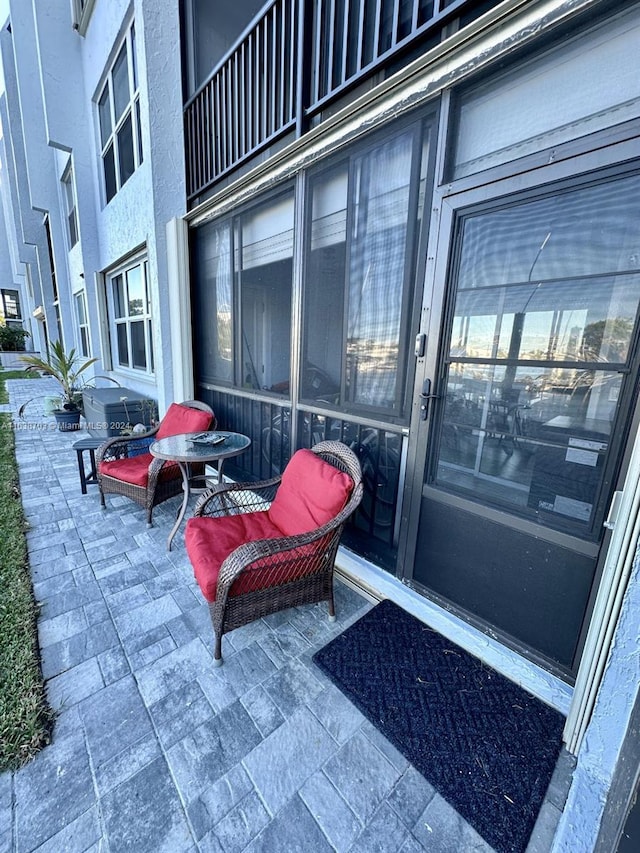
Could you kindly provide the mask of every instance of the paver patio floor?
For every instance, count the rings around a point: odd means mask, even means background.
[[[180,500],[175,498],[154,510],[154,528],[146,529],[143,510],[125,498],[107,497],[107,511],[100,509],[96,485],[81,494],[73,443],[87,433],[61,433],[36,410],[15,432],[22,498],[30,529],[27,535],[34,594],[40,605],[39,638],[49,701],[58,714],[52,743],[19,772],[0,774],[0,853],[80,853],[84,851],[152,853],[203,853],[352,851],[356,853],[434,851],[491,851],[473,829],[457,814],[311,662],[312,654],[372,606],[346,584],[336,581],[337,622],[330,624],[325,604],[291,609],[235,631],[223,639],[224,666],[212,668],[212,631],[207,608],[194,581],[180,531],[168,553],[165,542]],[[567,761],[554,776],[529,851],[546,851],[566,795]],[[51,386],[47,380],[8,381],[11,404],[2,408],[15,413],[20,402]]]

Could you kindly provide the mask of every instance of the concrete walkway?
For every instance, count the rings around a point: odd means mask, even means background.
[[[180,532],[168,553],[165,542],[180,500],[174,499],[154,510],[154,527],[147,530],[141,508],[123,498],[107,497],[107,511],[100,510],[96,485],[81,494],[73,443],[87,433],[60,433],[34,406],[29,424],[17,423],[15,434],[23,502],[30,529],[27,535],[35,597],[40,604],[39,639],[49,701],[58,714],[52,743],[19,772],[0,775],[0,853],[83,853],[159,853],[267,851],[273,853],[463,851],[492,850],[314,666],[312,654],[372,606],[343,583],[336,583],[337,623],[328,623],[325,605],[292,609],[235,631],[223,640],[224,667],[212,668],[212,633],[207,608],[195,584]],[[567,761],[560,763],[528,851],[547,851],[567,791]],[[13,414],[23,400],[52,387],[48,380],[8,381]]]

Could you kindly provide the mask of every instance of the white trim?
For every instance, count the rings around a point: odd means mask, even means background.
[[[187,222],[180,218],[175,218],[167,222],[166,229],[170,335],[172,359],[173,400],[192,400],[195,392],[193,379],[191,307],[189,269],[189,236]]]
[[[619,619],[623,597],[627,587],[640,537],[640,432],[636,434],[622,494],[617,499],[617,513],[612,536],[607,552],[604,568],[576,681],[573,699],[566,724],[564,735],[569,751],[577,755],[591,717],[610,651],[613,635]]]
[[[104,369],[109,371],[113,370],[113,363],[109,325],[109,321],[106,290],[107,284],[107,278],[105,273],[95,272],[94,277],[94,282],[98,311],[101,358]]]
[[[480,631],[427,599],[385,571],[374,566],[350,551],[340,547],[335,567],[338,574],[372,601],[388,598],[444,636],[481,660],[527,691],[564,714],[568,713],[573,692],[571,686],[502,644],[496,639]]]

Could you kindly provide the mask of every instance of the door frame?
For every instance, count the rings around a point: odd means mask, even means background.
[[[399,548],[399,576],[402,581],[429,599],[458,614],[456,609],[428,594],[426,589],[412,579],[417,555],[418,530],[425,470],[428,458],[433,405],[425,422],[421,418],[421,393],[425,379],[431,380],[433,394],[438,395],[439,353],[447,330],[444,326],[447,291],[453,278],[452,263],[456,220],[463,212],[501,198],[521,201],[561,182],[572,180],[575,185],[598,177],[621,176],[626,172],[637,171],[640,154],[640,137],[612,140],[610,131],[592,135],[590,145],[583,140],[563,145],[550,153],[546,165],[540,166],[540,154],[511,164],[510,174],[505,174],[505,166],[447,184],[441,182],[434,190],[423,294],[420,329],[427,341],[423,357],[417,357],[408,447],[407,479],[404,485],[402,524]],[[611,536],[607,531],[600,544],[594,580],[577,646],[578,673],[587,662],[581,658],[594,611]],[[633,427],[624,446],[617,450],[622,462],[614,489],[623,481],[633,438]],[[527,653],[526,657],[549,671],[555,671],[548,661]],[[485,631],[489,625],[479,620],[470,622]],[[444,153],[440,153],[441,167],[440,175],[444,174]],[[445,132],[441,130],[441,152]],[[470,621],[465,613],[459,612],[463,619]],[[517,654],[526,650],[515,646]],[[522,519],[524,526],[532,523]]]

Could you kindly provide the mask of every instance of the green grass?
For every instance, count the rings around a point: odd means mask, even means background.
[[[36,752],[50,741],[53,714],[47,704],[40,664],[36,622],[37,612],[29,571],[25,535],[26,525],[19,494],[14,438],[10,415],[2,413],[0,417],[0,708],[0,771],[17,768],[33,757]],[[0,375],[0,399],[6,394],[3,379],[8,378],[20,378],[3,371]]]

